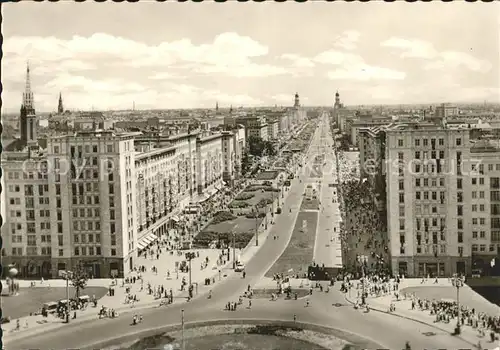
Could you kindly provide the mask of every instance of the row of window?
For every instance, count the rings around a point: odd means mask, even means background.
[[[94,247],[90,246],[90,247],[81,246],[83,247],[74,247],[74,255],[77,256],[100,256],[101,254],[101,247],[98,246]],[[111,251],[111,256],[116,256],[116,249],[112,248]]]
[[[74,243],[99,243],[101,242],[101,238],[100,234],[75,234],[73,237]],[[95,241],[94,239],[95,237]]]
[[[78,231],[100,231],[101,229],[101,222],[99,221],[74,221],[73,224],[73,230]]]

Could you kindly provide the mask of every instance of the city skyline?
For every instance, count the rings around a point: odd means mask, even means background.
[[[70,3],[58,4],[17,3],[3,6],[3,110],[8,113],[18,111],[24,87],[26,63],[30,61],[32,86],[37,112],[56,111],[60,91],[67,109],[128,109],[135,103],[136,109],[187,108],[206,108],[236,106],[293,105],[293,94],[298,91],[303,105],[333,105],[335,91],[339,90],[344,104],[382,104],[460,102],[500,102],[499,37],[498,4],[380,4],[374,3],[270,4],[130,4],[126,7],[115,4]],[[434,15],[446,10],[446,17]]]

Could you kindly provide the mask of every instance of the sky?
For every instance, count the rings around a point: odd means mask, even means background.
[[[332,106],[337,89],[344,105],[476,102],[500,102],[500,3],[359,3],[355,2],[313,3],[153,3],[78,3],[62,1],[57,3],[35,2],[4,3],[2,7],[3,23],[2,96],[4,113],[19,111],[25,82],[26,65],[29,60],[36,109],[40,112],[56,111],[60,92],[66,109],[77,110],[131,109],[135,101],[135,109],[204,108],[239,106],[291,106],[297,91],[304,106]]]

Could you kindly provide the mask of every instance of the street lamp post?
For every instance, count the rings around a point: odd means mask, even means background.
[[[258,207],[259,206],[255,205],[256,215],[256,223],[255,232],[256,242],[256,246],[259,246],[258,239],[258,228],[259,212]]]
[[[70,313],[71,309],[70,300],[69,294],[70,296],[69,289],[69,280],[71,277],[71,272],[67,270],[64,273],[64,277],[66,281],[66,292],[67,308],[66,319],[66,323],[69,323],[70,321]]]
[[[195,257],[195,253],[193,252],[189,252],[185,254],[185,257],[189,264],[189,287],[191,287],[192,283],[192,275],[191,262]]]
[[[181,312],[181,349],[184,350],[185,350],[185,346],[184,329],[184,309],[182,309]]]
[[[236,263],[235,246],[235,231],[232,232],[233,249],[233,270],[236,269]]]
[[[458,274],[455,274],[452,278],[452,285],[456,288],[457,300],[457,310],[458,308],[457,317],[457,324],[455,330],[455,334],[458,335],[461,333],[461,317],[460,296],[459,292],[461,287],[465,286],[464,285],[465,280],[463,276],[458,276]]]

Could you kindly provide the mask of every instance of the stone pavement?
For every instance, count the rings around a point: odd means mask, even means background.
[[[409,295],[405,300],[401,294],[399,301],[392,293],[378,297],[369,297],[367,302],[371,310],[372,310],[415,321],[416,322],[426,324],[442,331],[452,334],[456,325],[456,320],[453,320],[449,323],[435,322],[435,315],[430,315],[429,311],[411,310],[411,298]],[[459,337],[472,345],[477,345],[480,341],[484,348],[491,348],[488,332],[485,337],[480,336],[478,330],[463,324],[461,334]],[[411,287],[415,288],[436,287],[452,287],[450,281],[446,278],[440,278],[436,285],[433,279],[429,280],[422,284],[420,279],[405,279],[401,281],[399,288],[400,291]],[[358,291],[353,287],[351,291],[345,294],[345,300],[352,304],[356,303]],[[494,314],[496,308],[499,313],[500,308],[483,298],[485,302],[491,304],[491,310],[490,314]],[[390,313],[389,309],[391,303],[394,303],[396,310]],[[474,293],[466,284],[462,289],[469,289]],[[467,302],[465,299],[462,303],[467,306]]]
[[[328,186],[336,182],[337,174],[335,164],[336,162],[333,150],[329,147],[324,147],[323,151],[325,155],[325,170],[323,174],[320,196],[320,211],[318,217],[318,225],[316,233],[314,252],[314,262],[320,266],[342,268],[342,255],[340,233],[340,222],[341,218],[338,198],[336,193],[338,189]],[[328,136],[323,138],[325,144],[330,144],[334,142],[327,127]]]
[[[163,252],[158,260],[144,257],[138,258],[137,265],[146,267],[146,273],[142,274],[145,289],[141,291],[141,282],[125,285],[131,287],[131,295],[136,294],[139,301],[133,304],[125,304],[126,293],[120,279],[115,289],[115,296],[107,295],[100,299],[97,308],[89,307],[85,310],[77,311],[77,319],[70,322],[75,322],[97,318],[97,314],[101,305],[114,309],[120,314],[133,312],[140,313],[141,309],[160,306],[160,299],[155,300],[153,295],[147,295],[146,288],[148,281],[153,288],[162,284],[167,291],[171,288],[174,296],[174,303],[187,301],[188,291],[180,291],[180,286],[183,276],[189,281],[188,273],[179,273],[178,279],[175,270],[175,262],[184,260],[184,255],[186,251],[182,251],[182,255],[178,256],[175,251],[173,255],[168,252]],[[232,249],[229,255],[229,260],[223,265],[218,266],[217,261],[220,253],[219,249],[200,249],[191,251],[198,252],[200,257],[192,260],[192,281],[195,286],[195,297],[207,293],[214,285],[204,286],[204,278],[215,279],[215,284],[232,274]],[[65,323],[52,315],[44,319],[41,315],[24,317],[20,319],[21,330],[16,331],[16,319],[3,325],[4,337],[10,338],[18,337],[28,334],[35,334],[60,327]],[[267,239],[272,224],[268,224],[268,228],[259,233],[259,246],[255,247],[255,236],[245,248],[236,250],[236,258],[245,264],[249,261]],[[38,280],[36,287],[66,287],[66,280],[46,280],[42,286]],[[92,279],[88,281],[88,286],[94,286],[111,287],[112,279]],[[204,261],[206,256],[210,259],[207,267],[202,270],[200,265]],[[29,288],[30,281],[20,281],[20,288]],[[158,274],[153,273],[150,269],[154,266],[158,268]],[[291,191],[287,191],[284,195],[284,201]],[[270,213],[267,222],[272,222]],[[165,275],[170,270],[170,279]],[[128,276],[138,276],[137,272]]]

